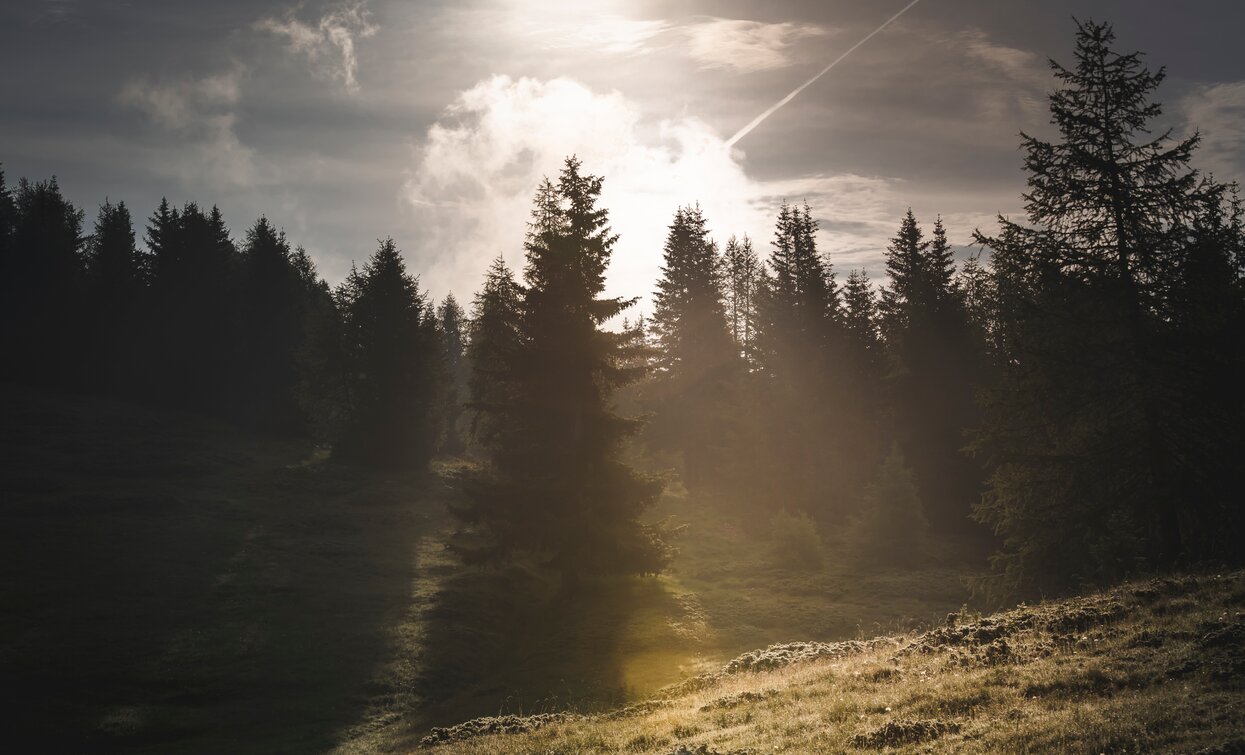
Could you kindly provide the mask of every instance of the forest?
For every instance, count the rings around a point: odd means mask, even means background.
[[[0,377],[10,384],[185,413],[259,437],[314,443],[323,462],[363,476],[432,473],[443,482],[448,572],[481,575],[519,563],[548,577],[559,600],[590,602],[613,579],[661,580],[698,523],[660,515],[663,495],[699,500],[708,519],[737,518],[772,531],[792,569],[850,552],[856,563],[917,571],[930,548],[949,546],[969,559],[966,599],[988,607],[1073,595],[1135,579],[1239,567],[1245,555],[1240,473],[1245,444],[1245,216],[1237,186],[1196,170],[1199,136],[1164,130],[1156,94],[1165,77],[1136,53],[1119,52],[1110,26],[1083,22],[1048,103],[1054,139],[1021,135],[1025,215],[975,230],[969,253],[951,244],[941,217],[897,216],[881,277],[839,267],[819,247],[819,217],[835,212],[792,197],[778,207],[770,239],[730,235],[730,218],[707,218],[693,196],[666,219],[661,272],[642,315],[636,299],[605,295],[615,241],[599,175],[573,155],[535,190],[526,237],[488,267],[470,303],[430,297],[394,239],[386,238],[335,287],[323,280],[309,255],[263,215],[238,233],[214,206],[163,201],[144,220],[122,201],[106,199],[90,217],[64,195],[56,179],[0,181]]]

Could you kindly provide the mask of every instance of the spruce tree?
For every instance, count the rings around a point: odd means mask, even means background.
[[[723,446],[731,385],[741,364],[728,329],[723,294],[722,262],[709,235],[702,212],[698,206],[677,209],[663,248],[662,276],[657,283],[651,327],[657,347],[657,378],[649,387],[649,397],[660,420],[651,430],[650,437],[672,448],[682,460],[683,479],[690,489],[704,485],[717,477],[724,467]]]
[[[114,205],[106,201],[100,208],[88,246],[89,294],[87,300],[89,309],[87,322],[92,326],[90,369],[94,389],[102,392],[132,396],[139,394],[139,367],[141,300],[145,297],[141,261],[137,249],[130,213],[123,202]]]
[[[5,273],[3,343],[6,353],[6,371],[9,377],[62,387],[81,388],[81,355],[86,338],[81,309],[84,267],[83,213],[64,198],[54,177],[48,181],[33,183],[21,178],[14,201],[16,211],[11,239],[12,251]]]
[[[584,574],[656,572],[663,566],[666,553],[658,532],[637,522],[640,514],[655,502],[663,484],[637,472],[619,458],[621,443],[639,429],[639,422],[613,413],[609,400],[615,390],[640,378],[645,367],[635,364],[642,336],[637,330],[611,331],[602,326],[635,302],[603,296],[604,276],[617,237],[609,230],[607,210],[598,206],[603,179],[582,173],[579,160],[568,158],[556,185],[546,180],[537,191],[527,241],[519,349],[508,361],[514,396],[493,414],[500,426],[487,471],[464,480],[469,504],[456,512],[466,522],[477,526],[478,541],[459,547],[466,558],[502,558],[517,552],[541,554],[562,576],[564,588],[571,591]]]
[[[385,239],[359,274],[352,274],[339,291],[346,336],[345,351],[351,403],[343,434],[334,448],[344,456],[380,466],[418,469],[424,465],[435,451],[437,438],[437,393],[442,353],[435,315],[416,279],[406,271],[404,259],[392,239]]]
[[[442,344],[444,381],[441,402],[443,409],[440,449],[443,453],[454,454],[461,453],[465,446],[463,422],[468,376],[466,354],[464,312],[452,293],[447,295],[437,309],[436,313]]]
[[[978,237],[993,252],[1003,384],[988,395],[988,413],[975,443],[994,462],[989,491],[976,515],[1005,538],[994,587],[1006,593],[1065,587],[1179,562],[1199,544],[1199,555],[1240,558],[1241,517],[1225,482],[1241,451],[1240,269],[1231,261],[1241,239],[1225,187],[1201,177],[1189,164],[1199,137],[1175,140],[1169,131],[1153,136],[1147,129],[1162,110],[1151,98],[1164,76],[1146,69],[1139,54],[1113,51],[1114,32],[1105,24],[1079,23],[1073,69],[1051,62],[1061,87],[1049,97],[1057,141],[1023,136],[1028,184],[1025,225],[1001,219],[999,235]]]
[[[883,353],[877,297],[870,280],[864,270],[857,269],[850,272],[843,290],[844,327],[850,346],[850,352],[859,389],[876,388],[883,375]]]
[[[749,365],[754,364],[756,359],[755,348],[755,325],[757,317],[757,301],[763,268],[748,236],[744,235],[741,240],[732,235],[726,245],[724,252],[726,279],[725,293],[731,334],[738,350]]]
[[[498,434],[505,428],[505,412],[515,399],[515,376],[513,372],[522,343],[520,328],[523,292],[500,254],[487,270],[483,287],[475,296],[468,331],[467,360],[469,367],[468,383],[471,439],[484,450],[491,451],[501,439]]]
[[[839,298],[832,270],[817,248],[817,225],[807,204],[801,209],[784,203],[780,208],[767,271],[759,291],[757,311],[757,350],[769,471],[764,475],[774,497],[787,498],[774,504],[815,513],[842,513],[851,495],[852,483],[844,481],[853,472],[847,449],[854,441],[834,429],[840,413],[851,400],[846,390],[843,355],[845,343]]]
[[[260,217],[247,232],[240,259],[241,366],[234,404],[238,421],[260,430],[285,433],[300,431],[303,427],[303,418],[297,404],[295,387],[298,381],[297,354],[302,344],[306,298],[305,288],[294,265],[293,253],[283,231],[278,231],[265,217]]]
[[[881,307],[889,361],[888,386],[895,432],[907,458],[911,460],[931,524],[945,531],[972,532],[971,509],[979,494],[982,471],[964,451],[966,430],[977,423],[975,394],[983,365],[984,344],[979,342],[965,312],[962,295],[956,285],[953,255],[941,219],[936,220],[931,239],[927,241],[911,209],[907,211],[885,257],[891,284],[883,291]]]

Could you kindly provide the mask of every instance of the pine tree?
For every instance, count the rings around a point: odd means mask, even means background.
[[[843,290],[844,316],[844,326],[854,361],[858,387],[876,386],[880,382],[883,372],[883,352],[877,296],[865,271],[858,269],[850,272]]]
[[[337,297],[324,280],[318,276],[314,263],[301,245],[294,252],[292,263],[306,297],[301,344],[294,354],[299,378],[294,390],[295,400],[302,415],[306,418],[307,428],[315,439],[329,445],[343,437],[351,408],[343,315],[344,307],[339,308]],[[342,288],[357,285],[358,272],[353,266]]]
[[[663,249],[662,278],[658,281],[651,327],[657,346],[658,379],[649,387],[650,400],[660,421],[651,428],[650,438],[677,451],[682,461],[683,480],[691,489],[716,479],[726,465],[721,444],[727,431],[726,423],[731,384],[741,364],[729,333],[723,295],[722,262],[709,235],[703,215],[698,206],[677,209]]]
[[[1146,128],[1162,111],[1150,98],[1164,76],[1147,70],[1138,54],[1115,53],[1109,25],[1078,23],[1074,69],[1051,62],[1061,86],[1049,99],[1057,142],[1024,135],[1027,225],[1000,219],[1000,235],[978,239],[993,252],[1003,384],[989,395],[987,416],[975,444],[994,461],[989,492],[976,515],[1005,538],[994,588],[1007,593],[1073,585],[1179,562],[1193,543],[1216,545],[1199,553],[1240,558],[1241,517],[1224,482],[1242,449],[1240,392],[1222,380],[1241,380],[1239,267],[1233,270],[1232,256],[1240,239],[1224,187],[1199,176],[1189,163],[1199,137],[1175,141],[1169,131],[1152,137]]]
[[[7,284],[3,292],[3,346],[6,353],[6,372],[9,377],[51,385],[81,388],[80,365],[85,336],[81,310],[84,264],[83,213],[64,198],[54,177],[48,181],[33,183],[21,178],[14,202],[16,212],[11,239],[12,249],[4,275]]]
[[[141,261],[136,247],[130,212],[123,202],[114,205],[106,201],[100,208],[88,246],[88,267],[89,271],[88,322],[93,328],[91,335],[91,368],[93,388],[106,393],[134,396],[140,392],[138,364],[142,307],[141,300],[145,298]]]
[[[841,320],[841,309],[832,269],[816,248],[817,225],[808,206],[798,209],[784,203],[779,211],[767,274],[763,276],[758,298],[757,347],[764,431],[770,466],[765,476],[772,497],[785,497],[787,507],[818,513],[841,513],[850,497],[852,484],[844,481],[852,472],[848,448],[854,441],[835,430],[839,414],[850,401],[844,370],[845,336]]]
[[[963,533],[972,531],[971,508],[978,496],[982,471],[962,449],[966,444],[965,431],[977,423],[975,395],[983,364],[984,344],[978,341],[964,309],[962,294],[956,286],[953,255],[941,219],[936,220],[931,240],[926,239],[911,209],[907,211],[885,257],[891,284],[883,291],[881,307],[889,361],[888,385],[896,435],[912,463],[931,524],[943,530]]]
[[[437,444],[437,394],[441,356],[441,344],[434,313],[416,279],[407,273],[402,256],[392,238],[383,240],[360,274],[353,272],[339,290],[338,301],[342,309],[346,336],[345,351],[351,404],[343,436],[334,447],[344,455],[379,466],[420,468],[431,456]]]
[[[759,258],[753,249],[751,241],[746,234],[741,240],[732,235],[726,245],[724,252],[727,283],[725,289],[728,319],[732,336],[740,353],[749,364],[755,364],[755,325],[757,317],[757,301],[763,269]]]
[[[484,544],[459,547],[467,558],[501,558],[517,552],[545,554],[549,565],[561,573],[565,589],[572,590],[582,574],[655,572],[664,565],[665,549],[656,530],[638,523],[639,514],[654,503],[662,488],[660,481],[641,475],[619,459],[620,444],[639,429],[639,422],[616,415],[608,406],[611,393],[641,377],[644,367],[634,364],[641,336],[637,330],[611,331],[601,327],[635,301],[603,297],[604,274],[617,238],[608,227],[608,211],[597,206],[603,179],[582,173],[577,158],[567,159],[556,186],[547,180],[538,188],[526,245],[526,268],[518,353],[508,361],[514,397],[494,415],[501,428],[492,449],[489,471],[464,480],[470,504],[457,512],[465,522],[477,525]]]
[[[487,270],[483,287],[474,297],[467,349],[470,422],[470,436],[476,444],[490,452],[500,440],[499,434],[503,428],[505,412],[515,399],[516,384],[512,366],[517,362],[522,342],[520,327],[523,292],[502,257],[498,255]]]
[[[443,453],[458,454],[465,448],[463,420],[468,378],[464,324],[465,314],[452,293],[447,295],[437,309],[436,315],[442,342],[445,382],[441,404],[444,408],[442,422],[442,435],[439,447]]]
[[[223,247],[220,234],[224,225],[217,212],[206,216],[195,203],[186,203],[179,211],[164,200],[151,218],[145,236],[148,248],[144,267],[150,276],[146,337],[155,356],[146,389],[162,403],[237,420],[236,406],[241,388],[235,383],[243,365],[249,366],[250,353],[238,349],[238,290],[234,276],[235,252],[226,235]]]
[[[304,419],[297,405],[296,388],[298,381],[297,354],[302,345],[306,299],[305,287],[295,267],[289,241],[262,215],[248,231],[240,258],[241,329],[240,338],[242,366],[235,402],[237,420],[248,426],[266,431],[287,433],[301,431]]]

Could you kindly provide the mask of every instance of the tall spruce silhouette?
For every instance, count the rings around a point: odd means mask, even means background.
[[[1143,568],[1173,565],[1192,555],[1240,559],[1241,512],[1231,500],[1231,470],[1241,454],[1241,315],[1240,216],[1225,187],[1199,175],[1189,164],[1199,136],[1176,141],[1168,131],[1153,137],[1147,129],[1162,111],[1150,98],[1164,77],[1147,69],[1137,53],[1116,53],[1109,25],[1078,23],[1074,68],[1051,62],[1061,87],[1049,97],[1055,142],[1024,135],[1027,224],[1000,219],[999,235],[978,237],[993,252],[1003,383],[989,395],[987,415],[976,444],[994,463],[988,494],[976,514],[1005,538],[993,586],[1001,592],[1030,592],[1116,577]]]
[[[841,371],[843,339],[839,299],[830,265],[817,249],[817,224],[807,204],[800,208],[784,204],[780,207],[766,273],[758,294],[756,336],[762,408],[762,430],[769,469],[762,474],[773,491],[780,493],[774,503],[815,513],[839,512],[850,494],[842,483],[847,469],[845,450],[847,439],[834,432],[836,416],[846,401]]]
[[[521,324],[523,291],[502,258],[498,256],[491,263],[486,273],[484,284],[473,300],[467,349],[470,436],[474,444],[489,453],[501,439],[500,434],[506,429],[505,412],[515,399],[516,391],[514,368],[522,345]]]
[[[754,250],[748,235],[738,238],[733,235],[729,238],[723,252],[726,281],[725,290],[727,313],[731,334],[740,353],[748,365],[754,365],[757,359],[755,330],[757,318],[757,305],[763,272],[762,263]]]
[[[657,422],[647,435],[677,452],[682,461],[684,483],[693,489],[718,479],[726,466],[722,444],[727,433],[731,386],[742,366],[728,326],[723,293],[723,266],[698,205],[677,209],[664,244],[661,277],[657,282],[651,326],[657,345],[657,379],[647,388]]]
[[[92,329],[88,360],[93,389],[105,393],[134,397],[139,394],[141,331],[145,290],[142,261],[137,249],[131,216],[124,202],[113,204],[106,200],[100,208],[88,246],[88,316],[85,323]]]
[[[451,454],[459,454],[465,449],[464,407],[467,399],[468,367],[465,350],[465,313],[452,293],[447,295],[435,311],[442,344],[444,382],[440,402],[442,406],[440,452]]]
[[[392,239],[383,240],[361,272],[352,272],[338,295],[345,331],[345,355],[350,406],[339,448],[344,455],[382,466],[420,468],[431,456],[437,446],[437,418],[442,348],[434,312],[414,277],[407,273],[404,260]]]
[[[83,214],[64,197],[56,178],[35,183],[20,179],[14,201],[14,214],[9,265],[5,271],[4,324],[7,372],[9,376],[46,385],[79,389],[84,387],[78,367],[87,336],[81,322],[84,260]]]
[[[881,307],[890,362],[887,379],[896,435],[912,465],[930,523],[944,530],[972,531],[971,508],[979,496],[983,472],[962,449],[967,443],[965,431],[978,423],[976,404],[977,378],[984,366],[984,344],[976,339],[956,283],[953,253],[940,218],[936,220],[931,238],[927,240],[910,208],[885,255],[890,283],[883,292]]]
[[[465,522],[476,525],[477,540],[459,540],[459,550],[468,559],[502,558],[521,551],[544,555],[549,566],[561,572],[564,588],[571,591],[583,574],[654,572],[663,567],[666,553],[656,529],[639,524],[638,516],[654,503],[662,488],[661,481],[638,473],[619,458],[621,443],[640,428],[638,421],[617,416],[610,408],[611,393],[639,378],[646,368],[635,359],[642,346],[639,330],[611,331],[602,326],[635,302],[603,296],[604,276],[617,237],[609,230],[607,210],[598,206],[603,179],[582,173],[580,161],[568,157],[556,185],[546,180],[537,192],[525,247],[526,264],[517,353],[507,359],[513,393],[505,405],[491,412],[501,427],[492,446],[488,470],[463,480],[469,503],[456,511]]]

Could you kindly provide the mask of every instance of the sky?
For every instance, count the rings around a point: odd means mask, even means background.
[[[1150,65],[1167,67],[1161,126],[1182,135],[1199,129],[1204,143],[1195,164],[1224,180],[1245,179],[1245,57],[1239,47],[1245,4],[1235,0],[921,0],[736,142],[739,131],[902,9],[910,0],[582,0],[351,0],[255,1],[27,0],[0,4],[0,159],[8,179],[57,177],[66,195],[92,219],[104,199],[127,202],[140,226],[161,199],[220,206],[236,238],[262,213],[308,250],[324,278],[335,284],[391,235],[431,296],[470,300],[490,260],[499,254],[520,269],[525,226],[537,183],[573,153],[605,181],[603,200],[619,238],[608,279],[611,294],[647,296],[659,274],[662,240],[676,207],[699,202],[716,241],[747,233],[764,256],[780,202],[808,203],[821,226],[819,241],[841,278],[856,267],[881,280],[885,246],[909,206],[927,228],[941,214],[952,242],[968,253],[973,229],[1022,212],[1019,132],[1050,136],[1045,96],[1055,85],[1047,60],[1070,63],[1076,18],[1113,22],[1120,50],[1143,50]]]

